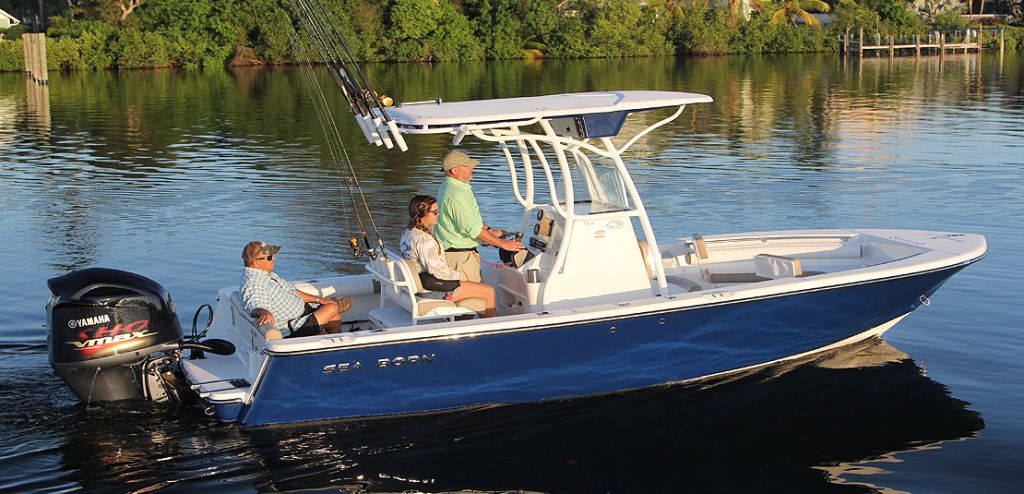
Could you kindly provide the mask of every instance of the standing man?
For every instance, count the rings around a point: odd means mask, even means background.
[[[444,157],[442,165],[446,177],[439,190],[437,197],[439,212],[439,218],[435,229],[435,233],[445,250],[445,256],[449,267],[467,274],[469,281],[482,282],[480,262],[475,248],[485,243],[511,251],[520,251],[525,248],[520,241],[502,239],[506,232],[499,229],[491,229],[483,222],[478,205],[469,183],[473,175],[473,169],[479,162],[462,152],[452,151]]]
[[[284,337],[296,337],[320,334],[322,329],[329,333],[340,333],[341,321],[338,304],[342,305],[340,313],[352,307],[352,299],[347,297],[338,301],[318,297],[298,290],[273,272],[276,256],[281,247],[273,246],[261,241],[252,241],[243,250],[242,257],[245,264],[245,268],[240,289],[243,307],[257,320],[257,326],[276,324],[283,333],[285,326],[292,331]],[[311,303],[321,304],[318,308],[314,308]]]

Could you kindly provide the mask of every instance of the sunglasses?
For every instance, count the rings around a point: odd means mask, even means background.
[[[437,209],[432,209],[434,210],[430,210],[427,212],[435,215],[437,215],[439,214],[439,210]]]
[[[264,260],[273,261],[274,259],[274,255],[270,255],[270,256],[259,258],[252,259],[255,261],[256,260]]]

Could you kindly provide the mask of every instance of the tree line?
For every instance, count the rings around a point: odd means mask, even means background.
[[[685,3],[675,0],[321,0],[357,58],[369,62],[449,61],[542,57],[571,58],[819,52],[836,51],[839,37],[848,28],[888,34],[922,34],[930,28],[966,27],[971,21],[960,14],[969,4],[953,0],[846,0],[695,0]],[[52,69],[83,70],[170,67],[192,68],[226,64],[282,64],[296,61],[288,37],[292,29],[303,32],[291,15],[287,0],[45,0],[48,66]],[[0,44],[0,70],[22,70],[23,63],[19,35],[32,29],[27,22],[7,30]],[[14,15],[38,19],[37,0],[0,0],[0,8]],[[1020,30],[1008,26],[1007,45],[1012,49],[1020,44]],[[830,12],[831,22],[823,26],[810,13]],[[1002,3],[1019,5],[1019,0]]]

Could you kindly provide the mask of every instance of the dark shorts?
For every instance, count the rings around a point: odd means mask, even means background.
[[[316,318],[312,313],[316,310],[309,303],[305,303],[304,315],[308,314],[309,315],[300,327],[293,329],[289,335],[283,338],[290,338],[316,335],[320,334],[320,328]]]

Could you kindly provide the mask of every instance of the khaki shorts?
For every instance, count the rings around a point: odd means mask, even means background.
[[[445,256],[448,266],[456,271],[460,271],[466,274],[469,281],[478,282],[482,282],[481,271],[481,266],[480,261],[475,252],[471,251],[449,252],[445,251]]]

